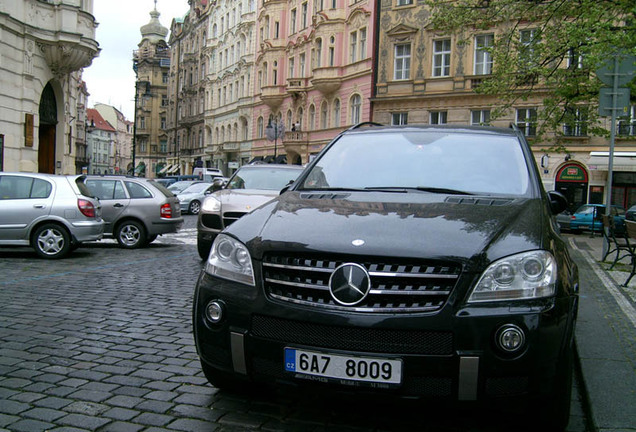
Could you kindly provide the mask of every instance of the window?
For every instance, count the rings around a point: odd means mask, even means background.
[[[361,113],[361,96],[356,94],[351,97],[350,102],[350,106],[351,124],[356,125],[354,124],[360,123]]]
[[[163,84],[167,84],[168,82],[168,74],[167,72],[163,72],[162,75],[162,82]]]
[[[277,39],[279,38],[280,24],[278,21],[276,21],[274,27],[274,38]]]
[[[332,67],[335,65],[335,47],[331,46],[329,48],[328,56],[329,66]]]
[[[433,46],[433,77],[445,77],[450,75],[451,42],[451,39],[435,40]]]
[[[536,108],[522,108],[516,110],[516,124],[525,136],[536,136],[537,114]]]
[[[323,101],[322,105],[321,106],[321,129],[326,129],[328,126],[328,107],[327,102]]]
[[[168,106],[168,99],[167,95],[162,95],[162,99],[161,104],[162,107]]]
[[[340,124],[340,119],[341,111],[339,98],[334,101],[334,106],[333,110],[334,114],[334,126],[339,128]]]
[[[567,68],[570,69],[581,69],[583,66],[583,57],[574,49],[570,49],[568,50],[567,61]]]
[[[300,77],[304,77],[305,75],[305,53],[301,53],[299,57],[299,66],[300,70],[299,71],[299,75]]]
[[[492,73],[492,67],[493,63],[492,54],[487,50],[493,46],[494,38],[493,34],[475,36],[475,44],[474,75],[487,75]]]
[[[315,107],[312,103],[309,108],[309,112],[308,127],[309,130],[314,130],[315,128],[316,112]]]
[[[161,129],[166,129],[166,119],[165,117],[161,117]]]
[[[366,28],[363,28],[359,30],[359,47],[358,45],[359,53],[359,59],[362,60],[366,58],[366,39],[367,35],[366,32]]]
[[[259,117],[257,121],[257,137],[262,139],[264,130],[263,129],[263,117]]]
[[[288,63],[288,78],[293,78],[294,76],[294,71],[295,61],[294,57],[290,57]]]
[[[397,6],[403,6],[413,4],[413,0],[397,0]]]
[[[430,124],[435,125],[442,125],[447,124],[447,111],[431,111],[430,114]]]
[[[406,112],[402,112],[398,113],[392,113],[391,116],[391,125],[404,125],[408,124],[408,113]]]
[[[409,42],[408,44],[399,44],[395,45],[395,52],[394,75],[394,80],[406,80],[410,78],[411,46]]]
[[[618,125],[617,129],[618,135],[627,136],[632,136],[636,135],[636,105],[632,105],[629,109],[628,115],[621,117],[618,121]]]
[[[297,11],[296,9],[292,9],[291,12],[290,22],[291,26],[291,34],[297,33],[296,32],[296,27]]]
[[[307,2],[303,2],[305,3],[302,3],[301,10],[302,18],[301,16],[302,22],[302,27],[303,29],[307,27],[307,17],[308,7]]]
[[[520,58],[520,62],[527,67],[533,66],[536,62],[536,52],[535,50],[537,45],[540,41],[540,37],[539,33],[537,29],[529,29],[527,30],[522,30],[520,33],[520,53],[519,51]]]
[[[52,190],[52,185],[48,182],[44,180],[27,177],[12,176],[8,175],[0,176],[0,200],[7,199],[47,198],[50,194]]]
[[[472,110],[471,113],[471,125],[489,125],[490,119],[490,110]]]
[[[357,31],[353,31],[355,32],[350,33],[350,63],[352,63],[356,62],[357,58]]]
[[[587,110],[584,108],[567,108],[564,115],[565,121],[563,128],[563,132],[565,136],[578,137],[587,136]]]
[[[315,67],[321,67],[322,46],[322,40],[323,39],[319,38],[316,41],[316,47],[314,63]]]
[[[145,129],[146,127],[145,117],[140,117],[140,126],[139,124],[140,129]]]
[[[137,183],[133,182],[125,181],[125,185],[127,189],[131,199],[152,198],[152,193],[142,186]]]

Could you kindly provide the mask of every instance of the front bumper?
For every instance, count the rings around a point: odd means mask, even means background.
[[[348,389],[378,391],[399,396],[441,398],[460,401],[480,401],[496,398],[549,394],[558,371],[559,362],[565,351],[572,332],[574,300],[541,300],[525,306],[473,305],[452,311],[449,305],[435,314],[369,314],[333,312],[269,300],[256,288],[217,279],[202,272],[197,285],[194,304],[194,334],[199,356],[208,366],[247,381],[327,386]],[[403,363],[401,384],[397,386],[372,385],[348,380],[330,380],[287,372],[284,367],[286,347],[333,354],[380,358],[400,359]],[[526,341],[524,348],[513,354],[505,354],[494,343],[496,331],[506,324],[514,324],[525,331]],[[205,307],[213,299],[223,305],[224,317],[217,325],[205,319]]]

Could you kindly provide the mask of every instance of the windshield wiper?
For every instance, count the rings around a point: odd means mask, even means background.
[[[420,186],[412,189],[426,192],[442,194],[463,195],[475,195],[469,192],[453,189],[448,188],[430,187]]]

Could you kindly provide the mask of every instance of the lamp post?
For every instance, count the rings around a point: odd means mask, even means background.
[[[274,160],[277,156],[277,142],[278,138],[282,138],[285,131],[285,127],[283,122],[274,120],[274,122],[270,119],[266,128],[266,136],[269,141],[274,141]]]

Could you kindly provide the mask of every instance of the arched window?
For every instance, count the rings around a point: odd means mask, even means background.
[[[257,121],[257,134],[258,138],[262,138],[264,130],[263,129],[263,117],[259,117]]]
[[[225,141],[225,127],[223,126],[222,125],[220,135],[221,143],[224,143]]]
[[[302,130],[302,128],[304,112],[302,107],[300,107],[297,112],[297,125],[296,129],[298,130]]]
[[[328,125],[328,105],[326,101],[323,101],[321,105],[320,124],[321,129],[327,129]]]
[[[351,97],[350,102],[350,114],[351,124],[355,125],[360,122],[361,116],[361,99],[360,95],[356,94]]]
[[[269,63],[265,62],[263,64],[263,86],[267,86],[268,84],[268,64]]]
[[[249,140],[248,139],[248,124],[247,119],[243,118],[241,119],[242,127],[242,139],[245,141]]]
[[[340,119],[341,113],[341,108],[339,98],[334,101],[333,110],[334,120],[334,124],[335,128],[340,126],[341,118]]]
[[[315,107],[312,103],[309,108],[308,128],[308,130],[314,130],[315,128],[315,118],[316,112]]]
[[[286,124],[287,130],[291,131],[292,129],[293,123],[292,116],[292,112],[293,111],[289,110],[287,112],[287,122],[286,120],[287,126]]]

